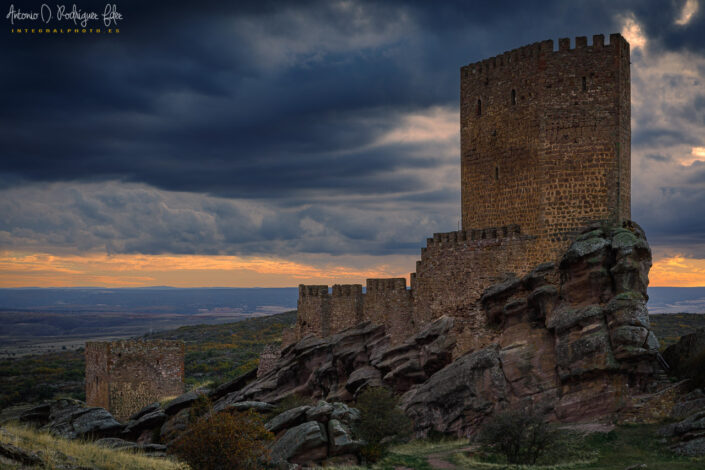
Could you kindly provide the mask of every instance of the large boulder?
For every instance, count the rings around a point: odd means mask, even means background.
[[[123,431],[123,435],[133,436],[137,436],[146,430],[157,428],[161,427],[168,417],[160,408],[153,411],[143,414],[136,419],[128,422]]]
[[[355,454],[363,444],[363,442],[355,439],[349,425],[336,419],[330,419],[327,424],[328,434],[330,442],[330,455]]]
[[[677,343],[670,346],[664,351],[663,356],[672,370],[680,373],[684,368],[687,362],[701,355],[705,355],[705,328],[701,328],[695,332],[681,337]]]
[[[167,403],[164,408],[164,413],[170,416],[175,414],[181,410],[189,407],[198,400],[200,396],[206,394],[203,392],[194,390],[183,394],[175,398]]]
[[[659,429],[659,433],[663,436],[670,439],[671,443],[671,447],[676,453],[687,456],[705,456],[705,406],[691,414],[681,421],[663,426]],[[687,395],[684,401],[691,401]]]
[[[472,353],[466,354],[439,371],[422,384],[411,389],[402,396],[401,403],[407,415],[413,419],[417,433],[422,435],[432,430],[447,433],[466,435],[496,407],[501,407],[507,396],[507,383],[502,371],[499,357],[499,349],[497,345]]]
[[[290,428],[304,421],[307,413],[312,408],[309,406],[300,406],[285,411],[276,416],[265,424],[265,428],[272,433],[276,433],[283,429]]]
[[[309,421],[289,429],[272,446],[270,450],[273,463],[278,464],[286,461],[302,465],[315,466],[316,462],[323,460],[327,457],[328,451],[328,441],[326,429],[324,425],[315,421]]]
[[[82,402],[76,400],[60,399],[51,404],[49,408],[48,421],[42,428],[54,435],[68,439],[109,437],[118,435],[123,429],[123,425],[116,420],[107,410],[97,407],[88,407]]]

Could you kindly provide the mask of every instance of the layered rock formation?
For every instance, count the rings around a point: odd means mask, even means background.
[[[346,401],[352,400],[364,386],[386,385],[402,395],[403,408],[414,420],[417,432],[422,435],[431,430],[469,435],[488,415],[499,409],[531,407],[558,421],[576,421],[610,416],[629,404],[633,396],[654,391],[660,386],[655,374],[661,369],[657,360],[658,342],[650,328],[646,302],[651,253],[643,231],[630,221],[619,227],[593,225],[582,232],[558,262],[540,265],[523,278],[510,277],[486,290],[480,300],[486,325],[476,343],[481,346],[453,360],[452,353],[456,343],[452,318],[443,317],[400,345],[392,345],[381,326],[365,323],[323,339],[310,336],[284,349],[272,370],[257,380],[220,398],[216,406],[224,410],[229,404],[247,400],[277,401],[291,394]]]

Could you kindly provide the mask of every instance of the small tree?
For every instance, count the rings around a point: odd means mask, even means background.
[[[408,435],[411,431],[411,421],[398,406],[398,400],[388,389],[381,387],[372,387],[365,390],[357,397],[356,406],[361,411],[361,418],[355,429],[357,435],[367,443],[361,450],[362,455],[368,462],[374,462],[380,459],[386,452],[389,444],[385,438]]]
[[[221,413],[213,414],[192,424],[182,436],[171,446],[169,450],[187,463],[195,470],[213,470],[231,468],[250,470],[264,468],[269,456],[268,450],[265,443],[274,437],[264,427],[262,417],[251,411],[246,413]]]
[[[507,411],[499,413],[488,421],[482,428],[478,436],[478,441],[485,445],[496,449],[506,457],[508,463],[515,464],[535,464],[537,460],[557,439],[557,433],[544,421],[543,416],[531,410],[523,410],[521,411]]]

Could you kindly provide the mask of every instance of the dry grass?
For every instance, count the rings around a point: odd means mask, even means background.
[[[38,453],[44,462],[46,468],[55,468],[65,465],[92,467],[109,470],[189,470],[188,466],[170,459],[148,457],[138,452],[121,450],[107,449],[85,441],[72,441],[55,437],[49,434],[18,425],[5,425],[0,428],[0,441],[14,445],[20,448]]]

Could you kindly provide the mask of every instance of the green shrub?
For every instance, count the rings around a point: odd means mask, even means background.
[[[247,413],[222,413],[214,414],[191,425],[185,433],[170,447],[169,451],[187,463],[195,470],[212,470],[230,468],[249,470],[265,468],[270,455],[265,443],[274,437],[264,427],[262,418],[252,411]]]
[[[506,457],[507,462],[511,464],[535,464],[538,458],[553,445],[557,442],[558,435],[544,420],[543,416],[531,410],[503,411],[488,420],[482,427],[477,440],[485,446],[485,450],[494,449]]]
[[[212,411],[211,401],[206,394],[200,394],[197,398],[193,403],[189,409],[190,417],[191,421],[196,421],[194,420],[206,414],[207,412]]]
[[[361,412],[360,420],[355,429],[356,435],[367,443],[361,450],[361,455],[369,462],[375,462],[379,460],[386,454],[391,438],[409,435],[412,427],[409,419],[398,406],[398,401],[391,391],[382,387],[375,387],[364,390],[358,397],[355,405]]]

